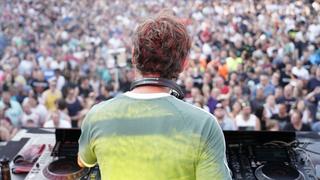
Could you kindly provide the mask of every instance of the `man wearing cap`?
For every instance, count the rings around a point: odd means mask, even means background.
[[[304,67],[303,68],[303,64],[304,62],[300,60],[299,60],[297,61],[296,62],[296,66],[292,68],[292,74],[299,78],[299,79],[308,80],[309,80],[310,75],[309,74],[308,70]]]
[[[234,121],[228,117],[225,113],[225,111],[221,103],[218,103],[215,108],[214,113],[215,117],[216,117],[220,126],[223,130],[236,130],[236,127]]]
[[[240,131],[241,130],[260,130],[261,128],[260,124],[260,120],[253,114],[251,112],[251,107],[249,102],[246,101],[241,103],[242,110],[240,114],[236,116],[235,121],[236,119],[236,124]]]

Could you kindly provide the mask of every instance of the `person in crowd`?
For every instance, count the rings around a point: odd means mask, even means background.
[[[292,69],[292,74],[298,78],[301,79],[305,80],[309,80],[310,77],[309,72],[303,65],[304,65],[304,62],[300,60],[296,61],[296,67],[295,65]]]
[[[235,54],[234,50],[229,50],[229,56],[226,60],[226,63],[229,71],[232,72],[237,70],[239,65],[243,63],[243,59]]]
[[[302,121],[302,114],[298,111],[295,110],[295,111],[291,113],[290,122],[291,123],[287,123],[284,127],[283,130],[286,131],[311,131],[311,127],[307,124],[304,124]]]
[[[317,87],[312,91],[306,95],[305,99],[307,102],[310,108],[309,108],[311,113],[312,119],[318,120],[319,122],[320,118],[320,87]]]
[[[68,114],[71,119],[71,122],[73,127],[77,127],[80,116],[80,112],[83,108],[83,102],[81,98],[79,96],[78,98],[76,86],[69,86],[67,89],[67,94],[65,100]]]
[[[66,120],[61,118],[60,113],[59,111],[55,110],[53,111],[51,111],[48,119],[44,124],[43,127],[48,128],[71,128],[71,122],[70,122]]]
[[[214,114],[217,119],[219,124],[223,130],[235,130],[238,128],[236,128],[234,120],[233,120],[228,116],[225,114],[225,111],[221,103],[218,103],[215,108],[214,113]]]
[[[212,113],[213,115],[214,111],[214,107],[215,109],[217,102],[218,104],[218,99],[217,99],[220,94],[220,93],[219,89],[215,88],[213,88],[210,93],[210,96],[208,100],[207,101],[207,105],[209,109],[210,113]]]
[[[280,127],[278,121],[277,120],[273,120],[271,119],[267,121],[266,124],[266,130],[269,131],[280,131]]]
[[[284,87],[284,89],[283,96],[278,98],[277,100],[276,98],[276,103],[279,104],[286,104],[287,108],[288,113],[292,108],[293,107],[294,107],[296,100],[296,99],[293,95],[294,87],[291,85],[289,84]]]
[[[60,115],[61,119],[63,119],[71,123],[72,125],[72,122],[70,116],[68,114],[67,104],[65,99],[61,98],[62,99],[58,99],[56,102],[57,109]]]
[[[184,82],[184,89],[183,89],[185,96],[185,98],[184,98],[186,102],[190,102],[190,103],[192,102],[192,98],[191,91],[194,86],[194,79],[193,81],[192,77],[188,77]]]
[[[256,89],[260,89],[261,88],[263,92],[264,97],[266,97],[270,95],[274,94],[275,88],[273,85],[274,84],[271,84],[270,80],[271,80],[268,74],[261,74],[260,77],[259,82],[256,86]],[[254,91],[253,94],[254,97],[257,92],[255,91]]]
[[[251,99],[250,103],[252,108],[252,111],[255,115],[259,110],[263,109],[263,107],[266,101],[266,95],[265,97],[263,88],[260,87],[256,89],[256,95],[255,97]]]
[[[89,82],[89,79],[86,77],[82,77],[84,78],[80,79],[80,84],[78,88],[79,90],[79,95],[84,98],[87,98],[92,91],[93,93],[93,89]]]
[[[197,94],[195,98],[194,96],[194,100],[193,105],[194,105],[208,112],[210,112],[209,107],[204,104],[205,98],[204,100],[204,95],[203,97],[200,93],[198,96]]]
[[[48,111],[52,111],[56,110],[56,106],[55,103],[58,99],[62,98],[62,92],[58,89],[57,88],[57,82],[55,78],[53,78],[49,80],[49,89],[43,92],[42,97],[44,104],[48,110]]]
[[[217,97],[218,101],[219,102],[220,102],[225,110],[225,111],[228,115],[231,111],[230,104],[230,96],[226,94],[221,94]]]
[[[112,85],[108,84],[107,84],[103,86],[101,86],[99,95],[96,97],[96,101],[97,103],[108,100],[113,98],[112,93],[114,91],[114,87]]]
[[[274,119],[274,120],[278,121],[280,129],[283,129],[286,124],[290,122],[290,116],[287,110],[287,105],[283,103],[284,104],[279,104],[278,106],[279,110],[278,114],[274,114],[274,115],[270,117],[270,119]]]
[[[272,118],[270,117],[277,115],[279,112],[279,108],[276,103],[276,99],[275,96],[271,95],[269,96],[267,96],[266,103],[264,105],[264,110],[266,114],[267,119],[268,118]]]
[[[40,118],[39,114],[38,114],[33,111],[32,110],[30,103],[28,100],[24,100],[24,102],[22,104],[23,109],[22,122],[22,126],[25,127],[39,127],[40,125]]]
[[[225,85],[225,82],[223,78],[219,76],[214,79],[213,87],[215,87],[219,89],[221,94],[230,94],[230,92],[229,87]]]
[[[14,127],[11,122],[11,120],[7,117],[5,115],[5,106],[0,104],[0,141],[7,141],[11,140],[18,131],[18,128]]]
[[[21,120],[23,113],[23,111],[21,105],[16,101],[12,99],[11,98],[11,93],[7,87],[5,87],[2,92],[2,97],[0,103],[0,105],[4,107],[5,116],[9,118],[10,120],[10,121],[14,127],[20,127],[22,123]]]
[[[231,118],[235,120],[236,116],[240,114],[241,110],[241,104],[240,102],[244,100],[238,100],[240,101],[235,101],[232,105],[231,110],[230,114],[229,112]]]
[[[33,89],[34,93],[38,96],[42,95],[43,92],[48,89],[49,85],[48,81],[45,78],[43,73],[39,68],[35,68],[35,70],[33,72],[32,78],[30,84]]]
[[[244,93],[243,90],[243,88],[239,85],[237,85],[233,87],[231,97],[230,99],[231,103],[232,104],[237,101],[246,100],[247,100],[247,98]]]
[[[279,97],[283,97],[283,87],[280,86],[276,87],[275,92],[275,94],[274,95],[276,100],[279,99],[281,98]]]
[[[203,99],[201,92],[201,90],[197,87],[193,87],[191,90],[191,99],[189,100],[192,100],[188,103],[195,104],[197,101],[198,103],[200,99]]]
[[[316,69],[316,73],[315,77],[312,77],[308,82],[307,86],[308,92],[312,92],[315,88],[320,86],[320,67],[319,65]]]
[[[252,115],[251,107],[249,102],[243,102],[241,103],[241,107],[242,109],[240,114],[238,114],[235,118],[236,126],[237,126],[239,130],[256,130],[256,131],[261,129],[261,124],[259,119],[253,114]]]
[[[32,112],[38,114],[39,116],[39,127],[43,127],[42,126],[46,120],[48,115],[48,111],[46,107],[41,103],[39,102],[38,97],[32,92],[34,91],[30,91],[29,95],[25,100],[26,102],[27,100],[30,106]]]
[[[313,123],[313,119],[310,111],[306,106],[305,101],[304,99],[301,99],[297,100],[296,106],[296,110],[301,113],[302,117],[302,121],[304,124],[308,124],[309,125]]]
[[[62,74],[60,69],[56,68],[58,69],[54,69],[54,76],[57,81],[57,89],[61,91],[64,86],[66,82],[65,78]]]

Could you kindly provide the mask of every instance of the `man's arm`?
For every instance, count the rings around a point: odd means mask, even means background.
[[[196,169],[196,179],[199,180],[215,179],[220,180],[231,180],[231,174],[227,164],[226,157],[226,152],[224,136],[220,127],[216,120],[213,118],[209,118],[206,123],[206,127],[203,131],[202,138],[203,138],[202,145],[201,143],[202,148]]]
[[[82,124],[81,129],[81,135],[79,139],[79,146],[78,159],[78,163],[80,167],[91,167],[95,166],[96,162],[97,161],[96,156],[93,150],[92,143],[91,130],[92,122],[90,122],[90,113],[91,115],[90,111],[85,118]]]
[[[84,162],[81,158],[79,154],[78,153],[77,162],[80,167],[92,167],[96,165],[96,163],[92,164],[88,164]]]
[[[78,165],[81,167],[86,167],[82,162],[79,155],[78,154],[77,161]]]

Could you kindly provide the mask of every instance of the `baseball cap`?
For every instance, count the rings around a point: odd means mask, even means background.
[[[247,107],[251,107],[249,102],[248,101],[245,101],[241,102],[241,107],[243,108]]]
[[[215,109],[222,108],[223,108],[223,105],[221,103],[217,103],[215,107]]]

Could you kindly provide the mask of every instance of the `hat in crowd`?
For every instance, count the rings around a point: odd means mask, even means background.
[[[56,79],[57,81],[56,77],[52,77],[47,81],[50,83],[56,83]]]
[[[223,106],[220,102],[216,104],[215,109],[222,108],[223,108]]]
[[[27,84],[26,80],[22,75],[18,75],[15,79],[15,83],[23,85],[26,85]]]
[[[247,101],[243,101],[242,103],[241,101],[241,107],[243,108],[247,107],[251,107],[250,104],[251,103]]]

